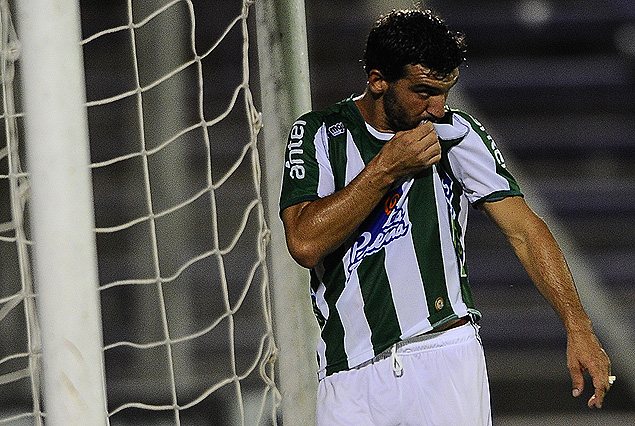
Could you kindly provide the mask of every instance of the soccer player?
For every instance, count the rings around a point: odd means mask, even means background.
[[[545,223],[528,206],[498,147],[475,117],[446,106],[447,96],[457,81],[465,53],[464,37],[449,30],[442,20],[428,11],[403,10],[390,12],[375,23],[368,36],[364,57],[367,85],[364,92],[325,109],[304,114],[292,126],[288,141],[280,205],[289,251],[298,263],[311,269],[311,288],[315,314],[320,325],[317,418],[318,425],[441,425],[472,426],[491,425],[489,390],[485,362],[477,325],[480,318],[469,290],[464,245],[468,206],[474,206],[486,214],[504,233],[533,282],[562,319],[567,333],[567,356],[575,397],[583,391],[583,371],[590,372],[595,390],[587,405],[599,408],[609,387],[610,362],[594,334],[561,251]]]

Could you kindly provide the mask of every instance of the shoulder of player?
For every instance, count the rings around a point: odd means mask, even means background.
[[[435,129],[442,143],[445,141],[445,145],[453,146],[461,142],[475,138],[484,142],[491,140],[491,138],[484,126],[476,117],[464,111],[457,109],[449,109],[439,124],[435,123]]]
[[[468,129],[479,132],[486,132],[484,125],[473,115],[462,110],[458,109],[449,109],[443,119],[446,123],[451,123],[454,128],[463,127]]]
[[[299,125],[303,126],[308,133],[313,134],[317,133],[322,129],[326,132],[328,131],[329,136],[336,136],[342,133],[345,133],[345,129],[356,124],[354,115],[351,111],[350,103],[353,101],[350,98],[334,104],[324,109],[311,111],[304,114],[297,119],[293,126]]]
[[[466,130],[465,135],[461,138],[448,141],[444,141],[443,136],[439,134],[439,139],[445,153],[449,152],[449,150],[455,147],[465,147],[464,154],[473,155],[478,152],[485,154],[488,150],[490,155],[494,157],[497,163],[504,169],[506,168],[505,160],[497,144],[478,119],[471,115],[461,110],[450,110],[451,116],[449,120],[455,129],[461,126]],[[439,129],[434,129],[439,133]]]

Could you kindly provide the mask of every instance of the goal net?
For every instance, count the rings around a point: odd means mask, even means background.
[[[263,121],[254,101],[254,6],[251,0],[121,0],[81,3],[82,47],[84,63],[101,313],[107,421],[111,425],[276,425],[281,397],[273,374],[278,350],[274,338],[267,256],[270,233],[265,219],[258,138]],[[20,96],[20,35],[29,28],[13,27],[11,2],[1,0],[2,123],[4,127],[0,156],[0,425],[44,425],[47,408],[42,396],[42,356],[38,306],[38,284],[32,277],[31,253],[38,242],[33,239],[29,221],[30,175],[25,164],[23,114]]]

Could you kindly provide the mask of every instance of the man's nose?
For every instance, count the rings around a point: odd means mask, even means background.
[[[444,95],[440,94],[440,95],[431,96],[428,100],[428,106],[426,110],[429,114],[437,119],[442,118],[445,113],[445,103],[446,99]]]

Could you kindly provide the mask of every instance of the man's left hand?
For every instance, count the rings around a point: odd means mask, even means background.
[[[573,385],[573,389],[572,393],[575,398],[581,395],[584,388],[584,382],[583,373],[588,372],[592,379],[595,392],[588,402],[589,407],[601,408],[604,398],[610,387],[609,378],[611,372],[610,365],[610,361],[606,353],[602,348],[597,338],[592,332],[582,331],[568,333],[567,342],[567,363],[571,376]]]

